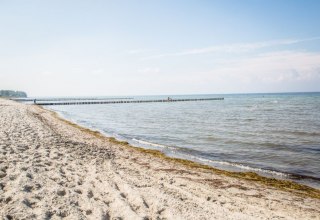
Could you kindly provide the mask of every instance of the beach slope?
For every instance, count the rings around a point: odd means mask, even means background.
[[[226,175],[178,161],[165,159],[155,153],[145,152],[101,135],[58,118],[56,114],[36,106],[20,104],[12,101],[0,99],[0,218],[7,219],[169,219],[320,219],[320,199],[283,190],[255,181],[251,181]]]

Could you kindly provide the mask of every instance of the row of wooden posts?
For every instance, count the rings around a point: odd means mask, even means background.
[[[37,100],[34,100],[34,104],[41,105],[79,105],[98,104],[115,104],[134,103],[143,103],[162,102],[178,102],[197,101],[207,101],[220,100],[224,100],[224,98],[204,98],[184,99],[175,99],[167,98],[169,99],[165,99],[147,100],[126,100],[106,101],[91,101],[71,102],[37,102]]]

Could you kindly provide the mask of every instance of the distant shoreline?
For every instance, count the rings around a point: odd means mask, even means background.
[[[320,91],[308,91],[302,92],[304,91],[300,92],[259,92],[239,93],[208,93],[182,94],[152,94],[144,95],[140,94],[120,95],[92,95],[88,96],[84,95],[63,96],[57,95],[59,96],[29,96],[26,98],[31,99],[37,98],[40,99],[48,99],[46,98],[53,99],[57,98],[59,99],[64,98],[69,99],[86,98],[84,99],[98,98],[102,98],[100,99],[107,98],[113,98],[117,99],[121,98],[142,97],[153,97],[160,96],[164,97],[173,96],[197,96],[218,95],[264,95],[268,94],[272,95],[277,94],[305,94],[316,93],[320,93]]]

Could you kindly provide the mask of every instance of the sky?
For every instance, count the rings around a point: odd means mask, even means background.
[[[0,0],[0,89],[24,90],[31,96],[89,96],[191,94],[243,93],[320,91],[320,1],[316,0],[141,0],[90,0],[27,0]]]

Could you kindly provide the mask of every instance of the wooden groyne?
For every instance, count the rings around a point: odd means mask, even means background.
[[[59,102],[60,101],[77,101],[86,100],[90,101],[105,100],[103,101],[110,100],[130,100],[134,98],[128,97],[110,98],[91,98],[87,97],[89,98],[11,98],[10,100],[22,102],[33,102],[34,100],[38,101],[42,101],[51,102],[55,101]]]
[[[168,99],[148,100],[126,100],[106,101],[92,101],[72,102],[41,102],[35,104],[40,105],[79,105],[98,104],[116,104],[135,103],[145,103],[164,102],[178,102],[197,101],[205,101],[220,100],[224,100],[224,98],[201,98],[197,99]]]

